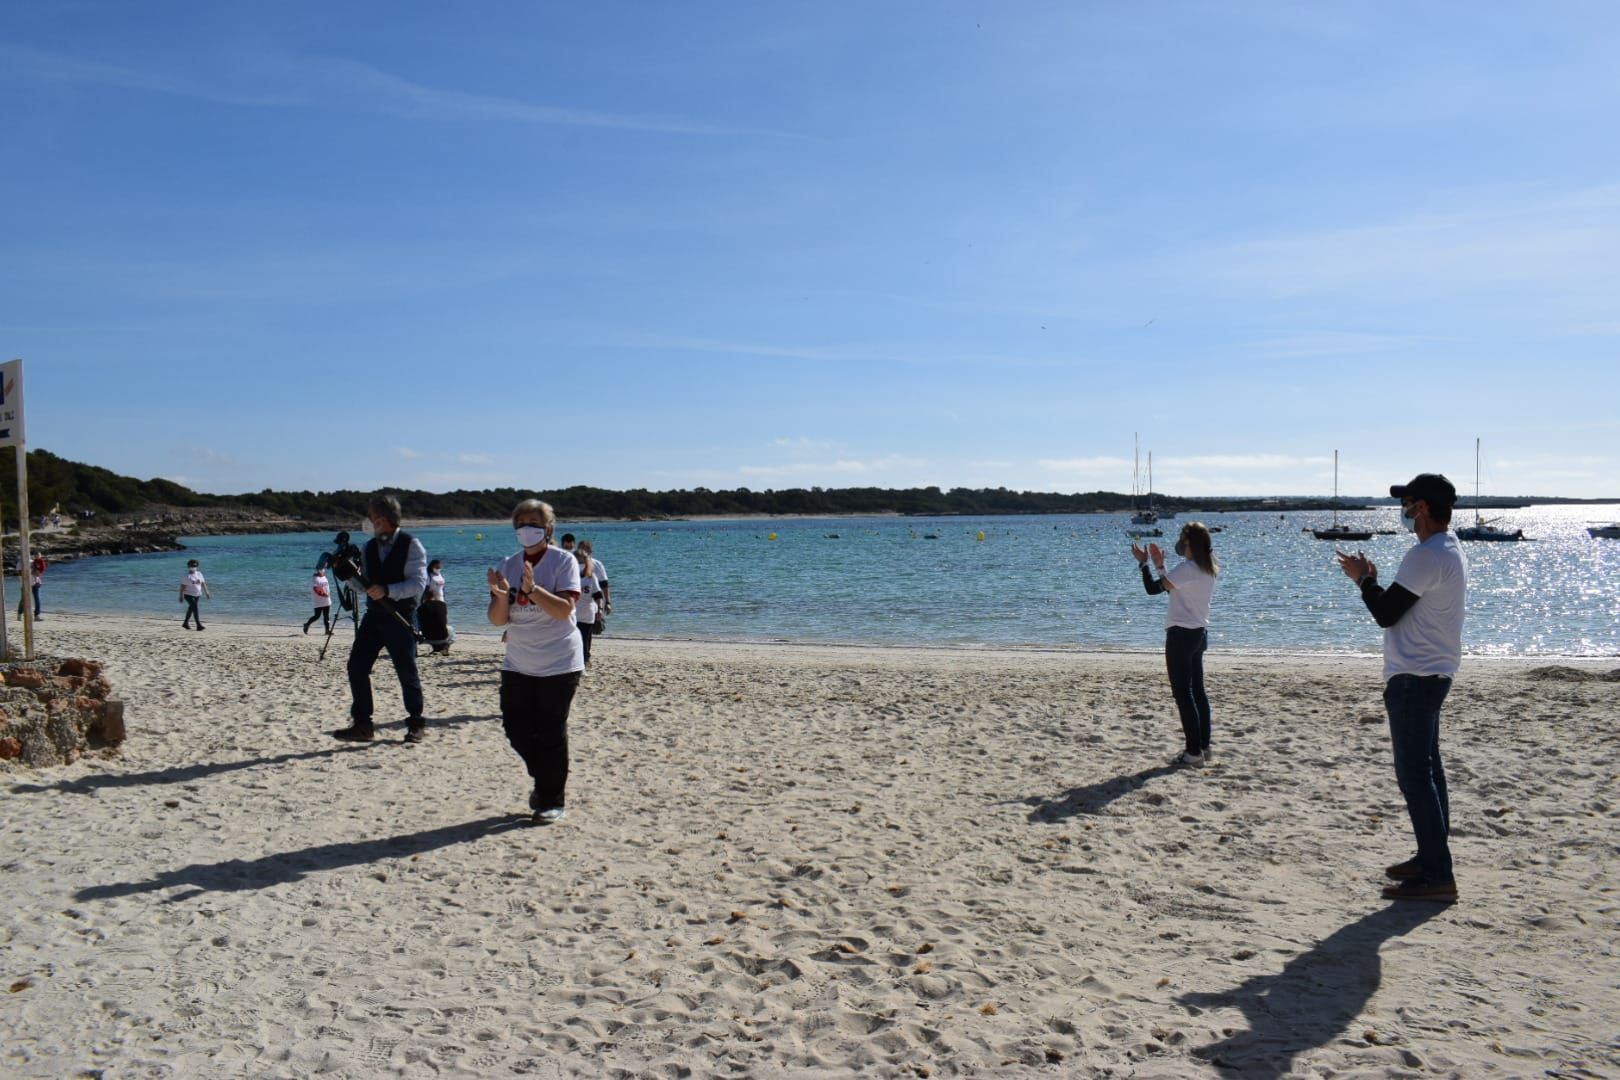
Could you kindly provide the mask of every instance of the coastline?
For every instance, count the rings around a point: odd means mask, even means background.
[[[223,1075],[383,1074],[597,1076],[607,1073],[1168,1076],[1602,1074],[1620,1067],[1610,1022],[1620,1003],[1608,971],[1620,938],[1613,916],[1619,750],[1606,661],[1469,664],[1444,709],[1462,903],[1446,908],[1379,901],[1380,867],[1409,853],[1410,835],[1390,768],[1376,658],[1209,657],[1218,764],[1200,771],[1164,767],[1180,733],[1158,655],[601,640],[574,704],[568,820],[551,828],[526,827],[526,781],[495,716],[500,644],[479,636],[422,661],[431,727],[423,747],[401,745],[387,661],[377,668],[380,741],[351,747],[325,734],[345,721],[344,641],[318,662],[319,639],[289,627],[222,623],[200,635],[142,619],[51,617],[38,628],[40,651],[103,658],[130,727],[122,753],[45,771],[0,767],[10,811],[6,1071],[49,1077],[93,1069]]]

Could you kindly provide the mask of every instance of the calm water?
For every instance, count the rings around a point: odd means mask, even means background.
[[[1145,596],[1129,552],[1123,515],[603,524],[559,528],[592,538],[610,574],[615,602],[609,633],[650,637],[1145,649],[1161,647],[1165,599]],[[1472,569],[1466,648],[1477,655],[1620,656],[1620,541],[1590,539],[1587,522],[1620,520],[1620,506],[1536,507],[1502,513],[1502,523],[1537,538],[1533,544],[1464,544]],[[1323,514],[1207,514],[1223,569],[1211,626],[1212,646],[1230,649],[1347,652],[1377,651],[1381,634],[1332,559],[1332,547],[1301,530],[1329,523]],[[307,576],[331,535],[325,534],[195,538],[186,553],[100,558],[52,566],[43,589],[47,619],[51,611],[107,612],[181,619],[178,584],[188,557],[199,557],[215,598],[203,610],[212,619],[298,623],[309,615]],[[495,633],[483,620],[485,569],[517,546],[505,522],[480,527],[416,529],[431,555],[444,560],[452,620],[460,634]],[[1388,583],[1412,537],[1388,534],[1362,544]],[[1394,509],[1340,515],[1347,523],[1385,529],[1398,527]],[[1173,542],[1177,520],[1165,521],[1166,542]],[[8,595],[15,604],[16,579],[7,580]]]

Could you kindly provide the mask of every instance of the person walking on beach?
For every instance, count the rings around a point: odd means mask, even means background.
[[[367,514],[374,533],[363,549],[360,580],[368,600],[350,652],[347,668],[351,691],[351,726],[332,733],[344,741],[371,741],[374,737],[371,673],[379,654],[386,648],[398,678],[407,715],[406,743],[420,743],[425,739],[424,700],[416,659],[416,635],[409,621],[427,581],[427,555],[420,542],[400,528],[402,513],[398,499],[391,495],[374,495],[368,503]]]
[[[303,625],[303,632],[307,634],[313,622],[319,619],[323,622],[323,628],[328,635],[331,631],[330,611],[331,607],[331,594],[328,580],[323,570],[317,569],[314,573],[311,584],[313,599],[314,613]]]
[[[575,607],[574,617],[582,642],[583,661],[587,669],[590,664],[592,639],[599,621],[599,603],[602,595],[599,584],[590,572],[592,561],[588,552],[582,544],[575,550],[574,555],[579,567],[581,592]]]
[[[1379,585],[1376,565],[1362,553],[1336,552],[1340,568],[1358,585],[1363,602],[1384,632],[1384,698],[1389,724],[1396,777],[1409,814],[1418,849],[1416,856],[1385,869],[1393,883],[1382,889],[1385,899],[1454,902],[1457,892],[1449,844],[1449,802],[1439,743],[1440,709],[1460,665],[1467,578],[1467,561],[1449,526],[1456,497],[1455,487],[1443,475],[1426,473],[1389,490],[1401,502],[1403,527],[1417,536],[1419,542],[1407,551],[1388,589]]]
[[[1211,711],[1204,680],[1204,656],[1208,644],[1207,627],[1213,593],[1219,570],[1212,548],[1212,536],[1207,527],[1198,521],[1184,524],[1173,549],[1183,560],[1167,573],[1163,551],[1153,542],[1144,550],[1133,542],[1131,551],[1139,564],[1143,584],[1148,594],[1171,593],[1166,621],[1165,655],[1169,679],[1183,729],[1186,748],[1171,761],[1174,766],[1200,767],[1212,761],[1211,736]],[[1150,556],[1158,577],[1148,569]]]
[[[487,572],[490,600],[487,617],[492,625],[505,628],[506,650],[500,685],[500,704],[505,734],[535,784],[528,803],[537,824],[553,824],[565,817],[565,792],[569,769],[567,718],[584,667],[583,644],[575,619],[575,607],[581,592],[579,565],[574,556],[549,544],[556,523],[552,507],[537,499],[525,499],[514,508],[512,520],[520,550]]]
[[[611,598],[609,585],[605,567],[599,560],[595,559],[593,545],[590,540],[580,540],[577,547],[591,557],[590,572],[601,592],[601,597],[599,603],[599,615],[611,614]]]
[[[195,629],[199,631],[204,629],[201,619],[199,604],[202,597],[211,598],[211,593],[200,569],[199,560],[191,559],[187,563],[188,570],[181,582],[179,596],[181,601],[188,605],[182,626],[191,629],[191,623],[195,618]]]

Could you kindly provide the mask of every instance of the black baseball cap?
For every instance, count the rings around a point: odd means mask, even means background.
[[[1456,503],[1456,490],[1453,484],[1441,474],[1422,473],[1403,485],[1394,485],[1390,487],[1390,495],[1398,499],[1410,499],[1428,501],[1433,507],[1451,509]]]

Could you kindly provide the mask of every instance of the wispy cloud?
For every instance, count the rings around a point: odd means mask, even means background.
[[[1191,469],[1257,470],[1261,471],[1312,468],[1332,463],[1332,456],[1295,456],[1272,454],[1248,454],[1244,455],[1219,455],[1165,456],[1159,463],[1166,468]]]
[[[779,437],[773,440],[770,445],[776,448],[797,452],[825,452],[833,449],[835,445],[831,442],[802,437]]]
[[[1093,457],[1049,458],[1038,459],[1036,464],[1040,469],[1053,472],[1080,473],[1116,472],[1133,467],[1129,459],[1107,456],[1095,456]]]
[[[1301,358],[1362,355],[1389,352],[1421,344],[1444,340],[1438,336],[1424,335],[1406,335],[1324,330],[1304,332],[1270,338],[1255,343],[1247,349],[1254,355],[1271,358]]]
[[[102,86],[253,107],[329,107],[425,119],[480,119],[536,125],[586,127],[682,135],[804,137],[781,131],[694,123],[676,118],[636,116],[559,106],[427,85],[397,76],[354,59],[320,55],[258,57],[220,80],[263,82],[266,88],[249,90],[218,85],[214,82],[9,45],[0,45],[0,69],[40,81]]]
[[[454,459],[458,464],[467,465],[494,465],[496,460],[492,454],[477,452],[466,452],[455,455]]]
[[[1583,291],[1601,283],[1615,284],[1620,269],[1620,184],[1564,192],[1535,194],[1519,191],[1444,192],[1444,210],[1417,209],[1393,220],[1272,236],[1191,255],[1189,262],[1194,273],[1238,289],[1276,296],[1293,296],[1365,286],[1409,296],[1509,287],[1580,285]]]
[[[511,473],[490,471],[454,470],[431,470],[417,474],[415,485],[427,490],[446,489],[458,489],[479,490],[491,488],[520,486],[519,480]]]
[[[889,455],[880,458],[865,460],[847,458],[824,462],[797,462],[774,465],[747,465],[739,467],[738,473],[744,477],[753,478],[819,476],[862,476],[892,472],[901,469],[921,469],[929,464],[926,460],[898,455]]]
[[[395,447],[394,452],[398,457],[409,460],[420,458],[422,455],[416,450],[406,447]]]

